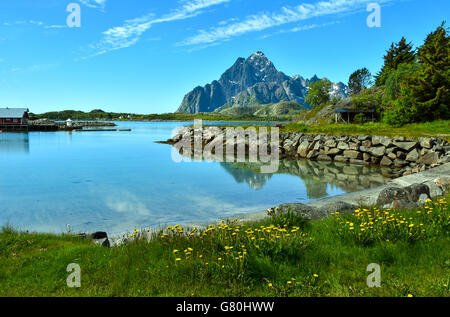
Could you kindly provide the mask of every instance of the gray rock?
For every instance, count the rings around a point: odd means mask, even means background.
[[[409,201],[413,202],[417,202],[420,196],[420,195],[424,194],[428,196],[429,198],[430,194],[430,189],[427,185],[423,184],[413,184],[404,188],[408,193],[409,195]]]
[[[418,146],[418,143],[416,142],[394,142],[394,145],[408,152],[412,150],[413,149]]]
[[[352,164],[365,165],[369,165],[369,163],[363,160],[359,159],[351,159],[348,161]]]
[[[119,237],[112,239],[111,240],[110,245],[111,243],[111,247],[119,247],[128,244],[130,241],[130,239],[124,236],[125,237]]]
[[[339,142],[337,146],[338,149],[343,150],[347,150],[349,149],[349,145],[348,144],[343,142]]]
[[[408,162],[403,160],[397,159],[392,162],[394,162],[394,166],[397,167],[401,168],[406,166],[407,164],[408,166]]]
[[[104,247],[108,247],[108,249],[111,245],[110,242],[108,238],[104,238],[102,239],[94,239],[94,243],[97,245],[103,246]]]
[[[344,202],[340,201],[333,203],[329,203],[319,208],[319,210],[323,213],[329,214],[337,212],[342,213],[353,213],[357,208],[358,210],[358,206]]]
[[[308,149],[309,145],[309,141],[305,140],[303,141],[302,141],[297,150],[297,152],[299,155],[299,156],[304,158],[307,157],[309,151]]]
[[[394,153],[390,152],[392,153],[388,153],[387,156],[392,160],[396,160],[397,158],[397,157]]]
[[[434,144],[434,143],[431,138],[421,138],[419,139],[420,143],[420,146],[424,148],[431,149]]]
[[[334,161],[339,162],[347,162],[349,159],[347,157],[339,155],[338,155],[334,157]]]
[[[378,157],[382,157],[385,153],[386,148],[383,146],[379,147],[373,147],[369,149],[369,152],[374,156]]]
[[[308,159],[315,158],[319,155],[318,151],[314,150],[312,150],[308,153],[307,157]]]
[[[405,210],[413,209],[417,207],[417,203],[413,203],[407,200],[399,199],[397,199],[392,202],[392,203],[384,205],[383,208],[386,209],[388,208],[393,209],[407,209]]]
[[[343,152],[343,156],[347,157],[351,159],[361,159],[362,157],[362,153],[359,152],[354,150],[347,150]]]
[[[370,152],[370,150],[371,148],[367,146],[362,145],[362,146],[359,147],[359,151],[364,152]]]
[[[390,146],[392,143],[392,139],[389,138],[384,136],[374,136],[373,135],[372,140],[373,145],[380,145],[380,144],[386,147]]]
[[[370,139],[370,136],[365,135],[361,135],[356,138],[360,141],[365,141]]]
[[[328,213],[320,209],[314,207],[299,203],[286,203],[288,204],[283,204],[278,207],[278,213],[285,213],[289,212],[298,214],[302,217],[307,220],[319,219],[328,216]]]
[[[429,152],[423,156],[417,161],[419,164],[423,164],[430,165],[438,163],[439,159],[439,154],[435,152]]]
[[[372,146],[372,142],[370,140],[366,140],[364,141],[363,141],[361,145],[368,148]]]
[[[319,156],[318,154],[317,160],[324,161],[332,161],[332,158],[329,156],[324,154],[320,154]]]
[[[339,149],[336,148],[332,148],[326,151],[325,152],[326,155],[334,155],[332,156],[340,154],[342,151]]]
[[[430,183],[432,184],[429,184],[430,193],[430,197],[433,198],[439,197],[443,195],[444,193],[444,189],[440,186],[434,183]]]
[[[388,204],[390,204],[395,200],[404,200],[409,201],[409,193],[405,189],[398,187],[390,187],[383,189],[379,194],[379,195],[377,199],[377,205],[380,206],[384,206]]]
[[[443,164],[448,163],[450,162],[450,155],[446,155],[446,156],[441,157],[438,162],[439,164]]]
[[[418,160],[420,155],[417,149],[413,149],[411,152],[410,151],[406,157],[406,161],[409,161],[414,162]]]
[[[384,156],[381,160],[380,165],[385,166],[390,166],[394,163],[393,162],[391,159],[386,156]]]
[[[325,140],[324,146],[326,146],[332,148],[336,147],[336,141],[334,139],[330,139],[326,141]]]
[[[371,158],[370,154],[366,153],[363,153],[363,160],[369,162]]]

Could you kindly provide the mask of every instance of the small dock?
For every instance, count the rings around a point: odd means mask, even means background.
[[[73,131],[82,132],[126,132],[133,131],[130,129],[77,129]]]

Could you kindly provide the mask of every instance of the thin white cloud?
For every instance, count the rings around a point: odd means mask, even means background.
[[[65,25],[46,25],[48,26],[44,26],[44,28],[49,29],[57,29],[66,28],[69,26]]]
[[[311,30],[311,29],[327,27],[328,26],[341,23],[340,21],[331,21],[333,22],[329,22],[320,24],[313,24],[298,26],[293,28],[280,30],[280,31],[265,35],[264,35],[260,38],[263,39],[276,35],[286,33],[293,33],[303,31]]]
[[[21,74],[26,73],[31,73],[49,70],[55,66],[55,64],[36,64],[34,65],[33,65],[25,67],[15,67],[10,69],[10,72],[13,73]]]
[[[105,8],[107,0],[79,0],[79,2],[88,7],[92,8],[96,8],[102,10]]]
[[[322,1],[312,4],[306,3],[293,7],[282,7],[281,12],[263,13],[248,16],[247,18],[240,22],[212,28],[207,31],[201,29],[198,34],[188,38],[177,44],[181,46],[213,43],[218,41],[222,41],[251,32],[260,31],[274,27],[280,26],[289,23],[297,22],[314,18],[333,15],[343,13],[347,13],[361,9],[368,3],[374,0],[330,0],[328,1]],[[378,0],[379,3],[389,2],[394,0]]]
[[[169,13],[158,18],[155,18],[153,14],[148,14],[144,16],[130,20],[125,21],[124,25],[111,28],[103,32],[103,37],[99,43],[90,46],[98,51],[94,55],[100,55],[111,51],[129,47],[137,43],[145,32],[154,24],[168,22],[190,18],[202,13],[202,10],[212,6],[222,4],[232,0],[190,0],[192,1],[185,2],[178,8]]]
[[[21,21],[7,22],[3,22],[1,25],[8,27],[21,26],[33,26],[42,27],[45,29],[56,29],[65,28],[68,26],[66,25],[47,25],[45,22],[33,20],[19,20]]]
[[[28,25],[32,25],[43,26],[44,24],[45,23],[41,21],[29,20],[19,20],[21,21],[7,22],[3,22],[2,26],[15,26]]]

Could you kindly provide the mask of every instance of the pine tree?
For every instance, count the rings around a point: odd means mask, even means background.
[[[418,48],[417,59],[417,67],[410,68],[411,73],[402,75],[403,78],[399,84],[399,97],[391,102],[391,108],[386,114],[387,122],[396,125],[413,122],[429,121],[439,119],[450,119],[450,43],[449,30],[445,28],[444,21],[437,29],[428,35],[423,45]]]
[[[396,70],[400,64],[405,63],[409,63],[414,62],[415,58],[415,52],[411,43],[407,43],[405,38],[404,37],[396,44],[392,43],[390,48],[384,57],[384,64],[380,72],[376,76],[376,80],[375,82],[376,86],[380,86],[384,85],[387,78],[391,70]]]
[[[421,71],[410,79],[409,84],[412,94],[416,99],[416,106],[420,111],[420,120],[446,119],[450,118],[450,43],[449,30],[445,26],[445,22],[441,22],[443,23],[433,32],[428,35],[423,45],[418,50],[417,57],[418,61],[421,66]]]
[[[350,75],[348,85],[349,91],[349,95],[353,95],[358,94],[363,90],[368,88],[371,85],[372,81],[372,76],[370,72],[367,68],[361,68],[363,69],[359,69]]]

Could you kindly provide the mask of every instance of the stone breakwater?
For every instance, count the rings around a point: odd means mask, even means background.
[[[374,165],[391,168],[396,176],[404,176],[420,172],[450,162],[450,143],[441,138],[431,138],[425,137],[416,139],[401,137],[371,136],[366,135],[350,136],[340,136],[320,134],[306,134],[298,132],[281,132],[279,136],[279,158],[295,159],[304,158],[311,160],[340,162],[363,165]],[[226,138],[226,127],[205,127],[201,128],[185,127],[180,129],[175,136],[163,143],[175,145],[181,140],[191,139],[191,154],[194,154],[194,139],[200,137],[203,148],[208,144],[216,143],[215,145],[227,145],[231,143],[236,147],[243,142],[247,153],[253,141],[246,132],[235,129],[237,137],[230,140]],[[221,144],[217,144],[218,139]]]

